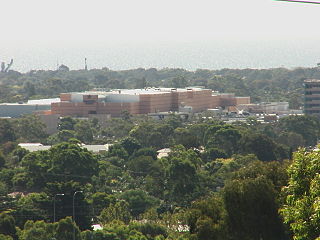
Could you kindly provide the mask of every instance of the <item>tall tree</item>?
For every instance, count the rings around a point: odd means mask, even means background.
[[[12,123],[8,120],[6,119],[0,119],[0,142],[1,144],[6,142],[9,141],[14,141],[16,137],[15,134]]]
[[[190,233],[196,235],[198,239],[209,240],[220,240],[227,239],[227,234],[226,213],[223,202],[221,198],[216,196],[205,199],[194,202],[186,214],[187,221],[189,228]]]
[[[21,230],[20,238],[18,239],[25,240],[34,240],[38,239],[49,240],[54,239],[55,233],[55,228],[53,224],[47,223],[43,221],[32,221],[30,220],[26,222],[22,231]]]
[[[75,180],[79,182],[84,183],[90,182],[90,178],[97,172],[98,163],[96,157],[90,152],[85,149],[82,149],[79,145],[75,144],[67,143],[62,143],[52,147],[49,151],[51,159],[51,166],[49,166],[48,173],[51,174],[58,182],[62,178],[66,180]]]
[[[227,221],[232,239],[264,239],[268,240],[285,239],[284,229],[279,215],[278,214],[277,195],[271,182],[264,177],[259,177],[255,178],[239,180],[234,180],[226,184],[223,195],[226,209],[228,214]]]
[[[320,232],[320,217],[319,213],[320,205],[319,201],[320,197],[320,152],[308,152],[304,149],[301,149],[293,154],[293,161],[288,170],[289,178],[288,185],[282,189],[286,197],[285,202],[281,210],[281,212],[285,221],[290,227],[294,235],[294,239],[299,240],[305,240],[318,239]]]
[[[7,213],[1,213],[0,216],[0,234],[11,236],[12,238],[17,239],[16,233],[17,234],[15,223],[15,219],[11,216],[6,214]]]

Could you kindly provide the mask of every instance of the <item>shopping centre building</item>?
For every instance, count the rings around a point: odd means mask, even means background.
[[[108,91],[95,91],[68,93],[60,93],[60,102],[53,102],[51,105],[51,111],[47,114],[58,114],[62,116],[69,116],[86,117],[93,114],[107,114],[115,117],[120,116],[122,112],[126,111],[133,115],[163,112],[179,112],[187,110],[194,113],[203,111],[214,108],[226,108],[232,106],[237,106],[241,104],[250,104],[250,97],[236,97],[234,94],[220,93],[215,92],[210,89],[191,87],[193,88],[156,88],[134,89],[123,89]]]

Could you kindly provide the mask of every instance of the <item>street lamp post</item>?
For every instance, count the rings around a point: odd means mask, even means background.
[[[56,196],[62,196],[66,195],[62,193],[63,194],[59,193],[57,194],[55,194],[53,201],[53,209],[54,207],[53,212],[53,222],[57,221],[56,220],[56,216],[55,214],[56,210],[55,203]]]
[[[83,193],[83,191],[76,191],[75,193],[74,191],[73,198],[73,220],[76,225],[75,220],[75,208],[74,203],[75,197],[77,193]],[[75,240],[75,225],[73,228],[73,240]]]

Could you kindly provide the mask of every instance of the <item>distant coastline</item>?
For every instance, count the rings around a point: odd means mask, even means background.
[[[271,42],[265,41],[224,42],[220,41],[172,43],[153,43],[143,44],[131,43],[114,44],[102,43],[94,45],[90,44],[74,45],[41,45],[33,44],[25,46],[0,46],[0,61],[8,61],[12,58],[15,60],[12,69],[20,72],[27,72],[31,70],[55,70],[57,65],[64,64],[68,66],[71,70],[75,70],[84,68],[84,58],[88,58],[88,69],[100,69],[104,67],[114,70],[122,70],[140,68],[182,68],[187,70],[206,69],[214,70],[226,68],[235,69],[241,69],[250,68],[261,69],[283,67],[287,68],[304,67],[315,67],[320,60],[320,47],[317,41],[295,41],[288,42],[284,41]]]

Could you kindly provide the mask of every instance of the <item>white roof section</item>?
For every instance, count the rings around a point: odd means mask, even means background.
[[[29,152],[42,151],[48,150],[52,147],[50,146],[45,146],[41,144],[42,145],[22,145],[22,146],[19,144],[21,147],[29,151]]]
[[[159,159],[165,157],[167,157],[171,151],[171,149],[169,148],[164,148],[157,151],[158,154],[157,157]]]
[[[43,146],[43,144],[39,143],[19,143],[18,146],[22,147],[37,146]]]
[[[50,99],[46,99],[32,100],[28,100],[27,104],[28,104],[35,105],[33,104],[40,105],[51,105],[51,103],[60,102],[60,98],[52,98]]]
[[[103,145],[83,145],[82,148],[86,148],[89,151],[91,151],[95,153],[104,152],[105,152],[109,150],[109,147],[113,144],[107,144]]]
[[[44,145],[40,143],[20,143],[19,146],[31,152],[38,151],[48,150],[52,147],[51,146],[47,145]],[[113,144],[107,144],[103,145],[82,145],[81,148],[84,148],[94,153],[100,153],[105,152],[109,150],[109,147]]]
[[[306,83],[313,82],[318,82],[316,83],[320,82],[320,80],[318,79],[308,79],[303,81]]]
[[[99,224],[94,224],[93,226],[92,224],[93,231],[101,230],[104,228]]]

